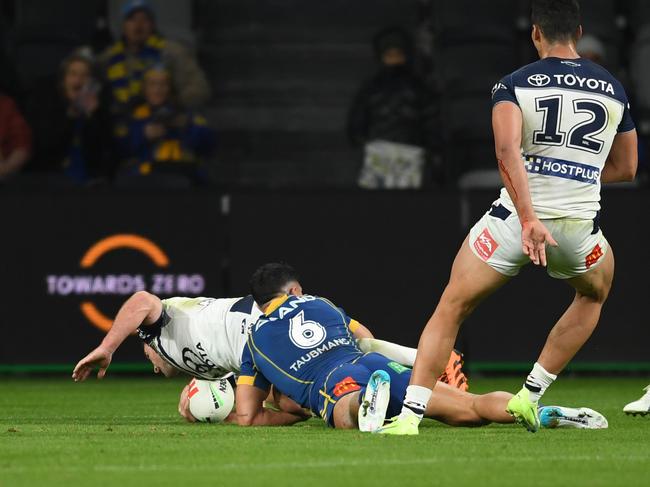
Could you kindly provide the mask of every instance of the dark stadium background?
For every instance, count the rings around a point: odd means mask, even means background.
[[[0,184],[0,372],[65,371],[100,341],[103,332],[91,325],[81,312],[81,302],[92,301],[101,312],[111,317],[127,295],[50,293],[47,276],[140,275],[148,282],[153,274],[202,276],[203,294],[220,297],[246,294],[249,274],[259,265],[270,260],[285,260],[300,270],[305,291],[329,297],[378,336],[413,347],[446,282],[452,259],[468,228],[497,196],[497,189],[458,186],[458,177],[470,169],[493,168],[489,96],[491,87],[502,76],[533,59],[525,0],[470,1],[362,0],[346,1],[162,0],[156,3],[162,33],[190,37],[211,83],[212,99],[204,110],[217,135],[217,151],[210,165],[211,185],[196,189],[119,189],[108,185],[90,188],[58,188],[29,174],[12,184]],[[414,191],[362,191],[355,187],[362,154],[348,145],[345,133],[346,111],[360,83],[376,69],[370,41],[375,32],[389,24],[430,35],[430,49],[421,49],[418,60],[429,81],[440,90],[445,183]],[[650,371],[646,345],[650,339],[650,323],[646,311],[650,288],[650,233],[647,222],[650,194],[642,178],[635,188],[606,188],[603,192],[602,226],[615,251],[617,262],[615,284],[597,331],[569,368],[578,371]],[[546,277],[543,270],[530,268],[477,310],[462,330],[458,345],[465,353],[470,371],[529,370],[550,328],[573,297],[569,288]],[[75,46],[92,43],[97,36],[97,18],[111,19],[118,3],[98,0],[0,0],[0,38],[2,52],[13,71],[2,72],[2,88],[24,102],[34,81],[55,74],[59,63]],[[643,138],[649,127],[643,107],[636,108],[631,61],[644,52],[643,26],[650,22],[650,3],[639,1],[582,0],[583,26],[603,39],[614,73],[622,73],[633,102],[633,115]],[[92,245],[108,236],[139,234],[154,243],[170,258],[167,268],[156,267],[143,253],[129,249],[113,250],[90,269],[81,268],[81,258]],[[145,370],[140,344],[133,338],[116,354],[114,369]]]

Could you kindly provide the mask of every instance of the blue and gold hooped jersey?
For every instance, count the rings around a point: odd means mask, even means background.
[[[252,329],[242,355],[242,365],[238,384],[253,385],[266,391],[272,383],[281,392],[295,401],[303,407],[310,408],[309,397],[313,385],[322,381],[323,376],[339,365],[350,362],[363,355],[352,336],[352,332],[358,324],[352,320],[340,309],[324,298],[306,295],[298,297],[285,295],[272,301],[265,315],[261,317]]]

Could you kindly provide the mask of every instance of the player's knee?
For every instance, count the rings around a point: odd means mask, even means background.
[[[474,309],[475,309],[476,305],[473,301],[465,299],[461,297],[452,297],[444,301],[441,311],[455,320],[461,321],[471,314]]]
[[[580,290],[576,292],[576,300],[578,300],[592,304],[596,304],[601,305],[605,302],[608,296],[610,288],[609,286],[601,286],[599,287],[593,287],[589,289],[584,290]]]

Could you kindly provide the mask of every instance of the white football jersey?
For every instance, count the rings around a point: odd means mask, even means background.
[[[582,219],[594,219],[600,208],[600,175],[617,133],[635,129],[629,111],[629,105],[623,86],[602,67],[586,59],[545,58],[522,68],[503,78],[493,89],[493,104],[507,101],[515,103],[521,108],[523,120],[522,139],[522,161],[528,174],[529,188],[534,209],[539,219],[551,219],[567,217]],[[516,209],[505,187],[500,193],[500,203],[512,212]]]
[[[178,369],[195,377],[206,379],[216,379],[239,373],[241,365],[241,357],[250,329],[262,314],[251,296],[240,298],[229,298],[219,299],[202,297],[194,298],[175,297],[162,300],[164,310],[159,320],[153,326],[143,326],[138,330],[140,338],[150,345],[163,359]]]

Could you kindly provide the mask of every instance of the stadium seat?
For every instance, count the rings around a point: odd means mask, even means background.
[[[630,68],[630,75],[632,83],[634,96],[634,105],[633,109],[639,130],[644,135],[650,135],[650,88],[647,81],[650,76],[650,64],[648,61],[650,58],[650,24],[648,24],[637,33],[638,38],[632,49]]]
[[[96,27],[96,20],[101,4],[101,0],[58,0],[54,1],[44,0],[20,0],[15,3],[15,12],[14,27],[18,36],[24,37],[29,33],[39,32],[41,37],[50,37],[56,40],[62,36],[78,38],[82,42],[89,42]]]
[[[444,44],[472,43],[478,41],[485,41],[509,43],[515,41],[518,11],[517,0],[493,0],[489,2],[470,0],[434,0],[432,10],[434,17],[432,21],[436,42]]]
[[[298,0],[274,2],[198,0],[195,5],[195,17],[199,38],[199,56],[213,88],[214,100],[207,113],[221,139],[214,179],[234,177],[246,185],[301,185],[349,186],[355,183],[360,157],[345,138],[345,126],[349,104],[360,85],[376,68],[372,44],[373,35],[384,26],[398,24],[408,28],[415,26],[418,1],[369,0],[305,3]]]
[[[514,46],[505,44],[497,44],[478,43],[455,46],[445,46],[437,51],[436,60],[436,71],[435,75],[440,81],[442,88],[447,95],[452,96],[458,94],[481,93],[488,97],[493,86],[504,76],[517,68],[517,59]]]
[[[487,94],[458,96],[445,98],[442,105],[443,121],[444,121],[445,157],[448,165],[447,180],[456,181],[460,175],[472,170],[490,168],[494,168],[494,150],[492,138],[491,119],[491,106],[489,93]]]

